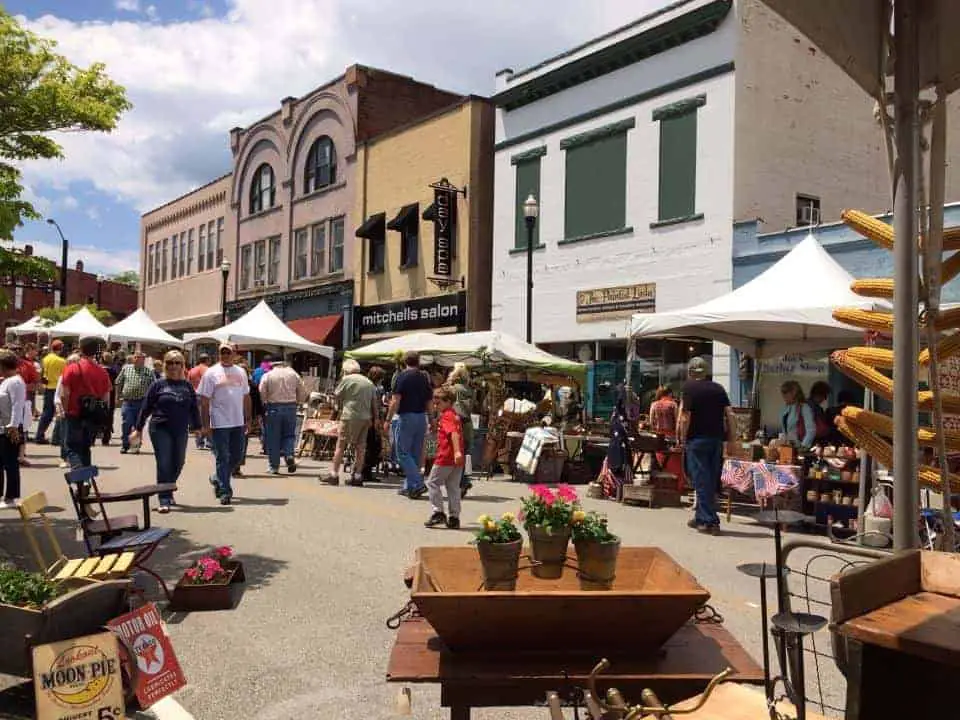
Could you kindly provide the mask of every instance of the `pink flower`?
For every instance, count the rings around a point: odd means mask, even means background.
[[[570,486],[566,484],[562,484],[558,486],[557,493],[560,498],[565,501],[571,503],[577,502],[579,498],[575,490]]]
[[[546,506],[552,506],[556,502],[557,498],[556,496],[548,491],[547,495],[541,496],[541,499]]]
[[[185,571],[185,576],[190,580],[196,580],[199,575],[199,570],[196,568],[190,568]]]
[[[229,546],[223,546],[216,548],[215,553],[217,556],[223,559],[227,559],[233,556],[233,549]]]
[[[212,566],[208,566],[203,569],[202,575],[202,579],[205,581],[212,581],[217,574],[217,572]]]
[[[543,499],[547,496],[551,495],[551,492],[547,486],[542,484],[538,484],[536,485],[530,486],[530,490],[533,495],[541,499]]]

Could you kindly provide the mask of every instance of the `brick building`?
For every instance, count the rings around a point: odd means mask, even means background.
[[[217,222],[217,248],[223,253],[213,269],[229,268],[226,309],[228,317],[233,320],[263,299],[295,330],[314,342],[338,346],[349,343],[352,336],[352,308],[354,304],[355,200],[364,181],[365,168],[358,161],[357,145],[456,102],[460,96],[394,73],[354,64],[338,77],[302,97],[282,99],[279,109],[248,127],[231,129],[232,173],[142,217],[141,248],[152,283],[143,286],[146,311],[161,325],[175,330],[216,326],[220,319],[210,308],[220,308],[223,294],[220,271],[198,283],[178,273],[184,246],[190,259],[189,227],[185,244],[182,229],[177,225],[178,268],[171,272],[174,244],[163,254],[163,237],[168,230],[155,222],[172,211],[183,216],[201,210]],[[154,259],[153,272],[149,272],[151,252]]]
[[[101,307],[111,312],[115,321],[123,319],[137,308],[138,290],[128,285],[107,280],[98,281],[98,275],[84,270],[83,261],[77,260],[73,268],[67,270],[67,305],[97,303],[99,297]],[[30,280],[3,278],[0,284],[8,299],[8,307],[0,312],[0,320],[5,328],[12,327],[28,320],[41,308],[55,306],[55,292],[60,290],[59,268],[57,277],[50,281],[35,282]],[[31,256],[34,250],[31,245],[26,245],[22,251]]]

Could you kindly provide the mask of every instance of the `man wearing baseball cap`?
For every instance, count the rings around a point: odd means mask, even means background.
[[[732,436],[735,426],[735,421],[726,390],[721,385],[708,379],[709,367],[705,359],[698,356],[690,360],[688,366],[688,379],[682,389],[678,435],[683,446],[686,472],[690,477],[696,493],[695,517],[688,522],[688,526],[701,532],[712,534],[719,534],[720,522],[715,506],[716,494],[720,482],[724,437]]]
[[[37,427],[35,443],[46,444],[47,440],[45,436],[46,431],[53,419],[55,408],[54,398],[60,377],[66,365],[64,346],[62,340],[54,339],[50,346],[50,351],[43,358],[41,362],[43,387],[44,391],[42,413]]]

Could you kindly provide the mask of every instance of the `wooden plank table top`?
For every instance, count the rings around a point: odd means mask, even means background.
[[[960,598],[928,592],[919,592],[837,625],[838,631],[845,636],[864,643],[902,652],[939,663],[960,667]]]
[[[551,690],[562,691],[585,686],[590,672],[600,657],[592,654],[523,654],[510,647],[496,654],[454,653],[448,651],[426,619],[419,618],[401,623],[387,668],[388,683],[440,683],[442,704],[453,707],[491,707],[524,706],[544,701],[546,692]],[[650,687],[666,702],[676,702],[702,692],[711,679],[728,667],[734,670],[731,681],[753,684],[763,684],[763,670],[722,625],[690,624],[681,628],[655,656],[643,658],[610,657],[611,667],[599,677],[600,688],[617,687],[626,697],[639,699],[641,690]],[[604,632],[601,624],[597,632]]]

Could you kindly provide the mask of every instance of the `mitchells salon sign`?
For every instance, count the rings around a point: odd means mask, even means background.
[[[358,306],[355,313],[357,333],[361,338],[373,335],[400,334],[412,331],[454,328],[461,330],[465,328],[466,314],[466,291],[461,292],[370,306]]]

